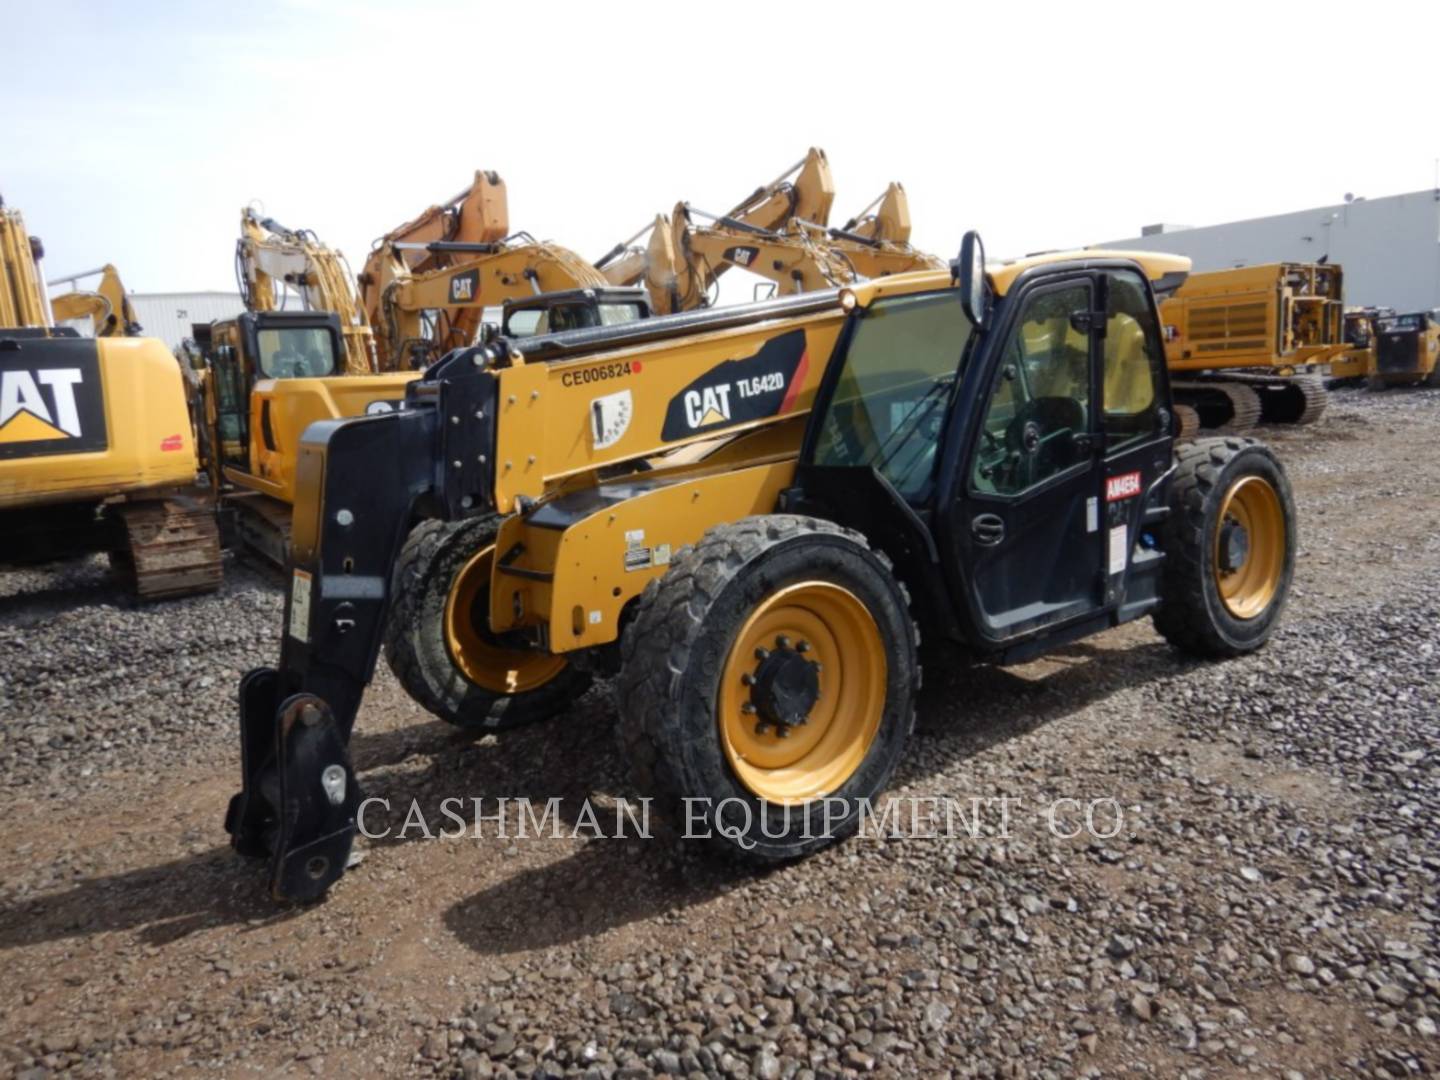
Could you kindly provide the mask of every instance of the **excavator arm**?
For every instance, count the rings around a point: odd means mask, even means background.
[[[0,197],[0,327],[28,328],[52,326],[52,319],[43,281],[36,265],[43,256],[43,246],[38,237],[32,237],[27,233],[22,216],[18,210],[8,209]]]
[[[446,267],[416,274],[407,271],[401,254],[410,249],[404,244],[390,244],[395,256],[376,266],[384,275],[380,299],[381,354],[389,364],[398,364],[402,358],[419,355],[425,365],[451,349],[471,345],[481,324],[484,308],[501,306],[505,301],[540,294],[608,285],[604,276],[576,253],[559,245],[535,240],[522,232],[499,243],[472,243],[438,241],[424,247],[440,247],[438,254],[471,256]]]
[[[56,323],[90,317],[96,337],[141,336],[143,329],[137,320],[118,272],[113,265],[107,264],[100,268],[68,277],[51,280],[48,285],[70,284],[73,291],[51,298],[52,313]],[[74,283],[95,275],[101,276],[95,291],[73,290]]]
[[[626,285],[643,281],[650,293],[652,307],[660,314],[710,306],[720,275],[731,266],[746,269],[775,283],[778,294],[797,294],[920,269],[943,269],[944,261],[909,246],[911,228],[907,197],[901,184],[893,183],[841,229],[825,226],[834,186],[827,187],[823,198],[814,183],[807,183],[805,197],[797,197],[796,206],[824,209],[818,222],[799,213],[768,226],[753,219],[771,221],[780,196],[761,199],[758,193],[740,207],[742,213],[712,216],[685,203],[677,204],[670,217],[657,216],[645,247],[634,246],[642,232],[610,252],[602,263],[608,280]],[[812,160],[824,163],[823,153],[812,150]]]
[[[247,310],[254,312],[278,310],[285,285],[299,292],[306,310],[335,313],[341,322],[346,375],[367,374],[376,370],[371,323],[358,302],[343,254],[324,245],[310,230],[291,230],[248,207],[241,212],[241,232],[236,251],[237,279]]]

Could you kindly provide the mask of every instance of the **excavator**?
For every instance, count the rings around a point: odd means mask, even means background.
[[[297,903],[318,899],[346,870],[365,795],[348,747],[381,649],[401,684],[427,711],[476,734],[560,716],[600,677],[613,677],[620,751],[640,792],[677,834],[759,865],[802,857],[857,831],[886,788],[914,726],[921,636],[994,664],[1018,663],[1142,617],[1184,653],[1215,658],[1246,655],[1264,646],[1284,608],[1297,554],[1293,496],[1281,461],[1256,439],[1177,440],[1156,293],[1182,281],[1190,260],[1164,254],[1082,250],[990,266],[973,231],[948,270],[923,270],[811,293],[455,350],[406,387],[405,409],[315,427],[301,445],[293,548],[275,666],[252,670],[238,684],[239,783],[224,820],[236,852],[262,862],[272,896]]]
[[[107,264],[89,271],[48,281],[48,287],[67,283],[73,291],[50,297],[53,320],[58,323],[89,319],[94,337],[139,336],[143,333],[118,272],[113,265]],[[76,288],[78,282],[98,275],[100,280],[93,291],[83,291]]]
[[[539,315],[522,316],[519,322],[537,333],[566,326],[608,325],[649,316],[643,294],[633,289],[613,290],[603,275],[579,255],[557,244],[537,240],[526,232],[510,232],[505,182],[493,171],[477,170],[470,187],[445,203],[433,206],[376,242],[358,279],[368,319],[377,331],[377,354],[380,371],[421,369],[453,348],[468,346],[479,335],[486,311],[514,302]]]
[[[28,234],[21,214],[0,201],[0,563],[33,563],[105,550],[120,577],[140,600],[176,597],[218,588],[222,574],[219,535],[211,503],[196,483],[199,464],[181,369],[161,340],[123,335],[133,325],[120,292],[93,309],[85,299],[62,304],[64,315],[98,314],[95,337],[81,337],[74,329],[57,327],[37,264],[44,246]]]
[[[1176,403],[1195,410],[1202,428],[1240,433],[1262,423],[1310,424],[1321,418],[1327,403],[1325,376],[1332,362],[1342,359],[1352,346],[1345,340],[1342,268],[1333,264],[1278,263],[1191,274],[1177,291],[1161,304]]]
[[[247,312],[283,311],[288,291],[298,294],[303,310],[335,313],[340,323],[344,348],[344,374],[361,375],[377,371],[372,327],[357,299],[348,266],[342,254],[321,243],[312,230],[290,230],[269,217],[262,217],[254,207],[246,207],[241,212],[240,235],[236,247],[236,278]]]
[[[649,314],[643,290],[609,288],[596,270],[562,247],[531,242],[435,239],[448,236],[485,237],[507,233],[504,187],[496,173],[477,172],[474,187],[443,208],[434,207],[389,235],[418,239],[381,240],[361,276],[361,303],[353,295],[339,253],[326,248],[310,231],[292,231],[247,209],[243,212],[236,267],[249,311],[233,319],[195,327],[188,367],[195,372],[206,470],[225,516],[244,545],[278,566],[288,558],[300,438],[312,423],[400,408],[406,384],[420,376],[402,356],[421,368],[436,349],[469,340],[478,331],[484,306],[503,303],[504,327],[511,338],[642,318]],[[301,292],[306,310],[283,310],[281,284]]]
[[[756,195],[725,215],[711,215],[681,201],[669,216],[658,215],[649,227],[649,240],[636,246],[645,229],[618,245],[599,262],[609,280],[625,285],[644,280],[656,311],[669,312],[712,306],[720,275],[731,267],[743,268],[769,280],[779,295],[793,295],[914,270],[941,268],[944,262],[911,247],[908,203],[902,186],[895,183],[840,229],[826,224],[835,193],[823,152],[812,148],[808,157],[785,173],[772,189],[794,175],[788,214],[777,219],[778,201]]]

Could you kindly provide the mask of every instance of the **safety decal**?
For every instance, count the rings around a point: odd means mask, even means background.
[[[632,392],[627,389],[594,399],[591,404],[591,412],[593,447],[597,450],[608,448],[620,440],[628,429],[634,412]]]

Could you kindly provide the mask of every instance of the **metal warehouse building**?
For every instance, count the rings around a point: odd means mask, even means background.
[[[1147,226],[1139,237],[1103,243],[1100,247],[1162,251],[1191,257],[1197,272],[1273,262],[1315,262],[1323,258],[1343,266],[1346,304],[1388,306],[1403,312],[1440,308],[1440,188],[1372,199],[1359,198],[1336,205],[1206,227],[1163,225]]]
[[[190,336],[192,323],[205,323],[232,318],[244,311],[244,306],[238,293],[217,292],[132,293],[129,298],[137,320],[142,327],[145,335],[161,339],[173,350],[183,339]]]

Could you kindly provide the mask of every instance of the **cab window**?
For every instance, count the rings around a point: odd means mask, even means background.
[[[1026,301],[1020,319],[1005,346],[981,431],[971,479],[975,492],[1015,496],[1084,459],[1088,453],[1077,438],[1091,431],[1090,336],[1073,325],[1071,315],[1090,311],[1090,287],[1086,282],[1035,292]]]
[[[906,500],[922,500],[933,477],[937,446],[952,392],[972,329],[954,290],[879,299],[857,317],[834,392],[816,440],[814,457],[816,464],[834,466],[871,466],[881,473]]]
[[[1105,425],[1110,450],[1160,434],[1162,428],[1161,407],[1158,399],[1159,371],[1164,362],[1163,350],[1144,280],[1137,274],[1126,270],[1112,273],[1109,281],[1104,348],[1103,402]]]
[[[258,331],[259,365],[264,378],[322,377],[332,375],[335,371],[334,343],[329,331],[321,327],[289,327],[285,328],[266,328]]]

